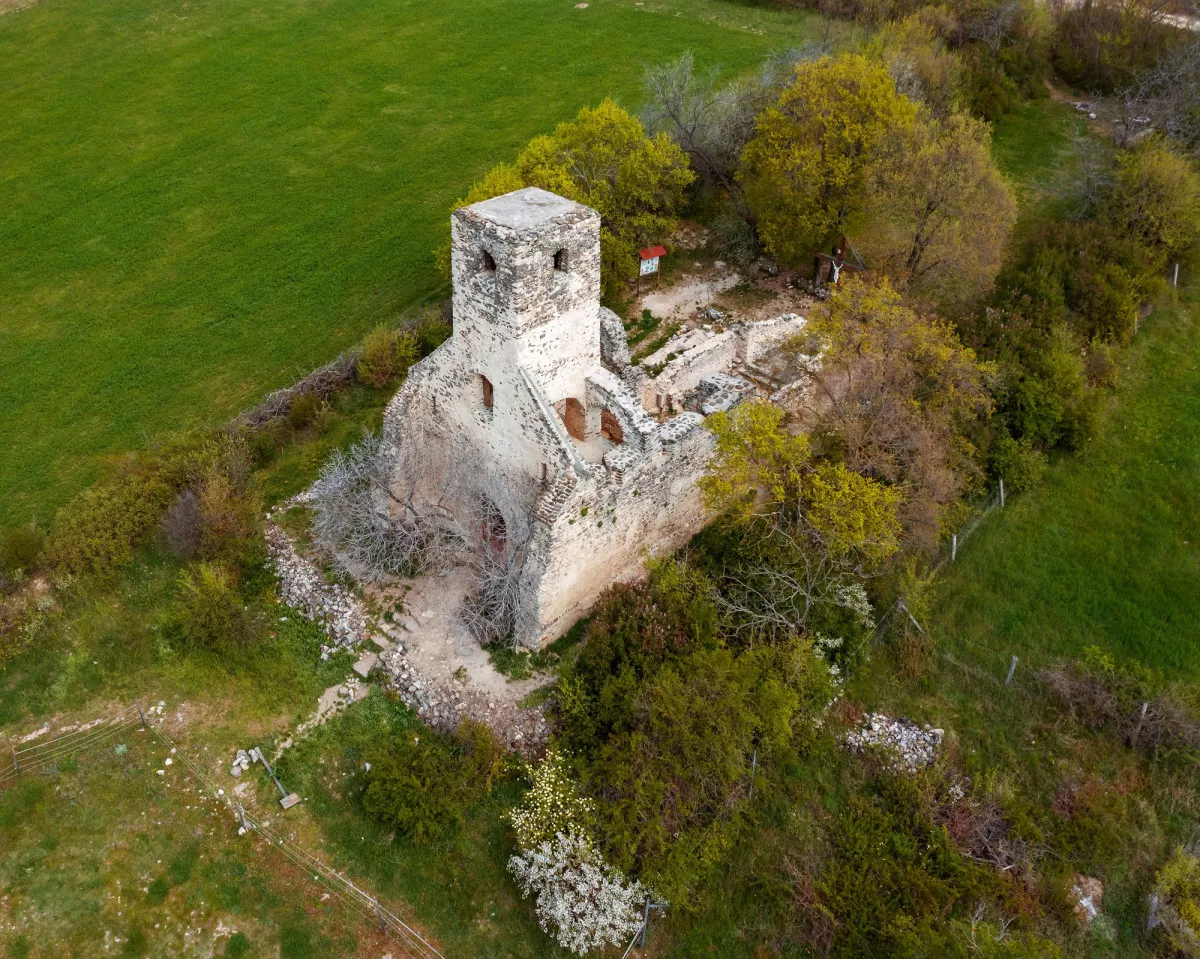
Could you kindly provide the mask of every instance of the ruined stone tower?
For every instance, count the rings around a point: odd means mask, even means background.
[[[521,599],[515,637],[526,646],[539,646],[563,634],[614,581],[637,574],[647,552],[676,549],[704,524],[705,514],[695,483],[710,455],[711,439],[698,412],[653,419],[638,399],[645,376],[630,364],[624,329],[616,316],[600,305],[600,218],[595,210],[532,187],[457,210],[452,218],[453,335],[413,369],[385,413],[383,455],[387,457],[393,504],[424,503],[457,527],[468,551],[501,550],[512,564]]]

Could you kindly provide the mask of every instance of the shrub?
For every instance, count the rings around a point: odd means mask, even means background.
[[[0,540],[0,576],[10,576],[30,571],[35,568],[42,551],[44,536],[34,523],[6,532]]]
[[[1040,483],[1047,467],[1047,458],[1045,453],[1035,449],[1029,436],[1017,441],[1006,433],[998,437],[992,448],[991,455],[992,474],[1004,480],[1007,492],[1018,493],[1032,489]]]
[[[162,518],[161,529],[168,546],[177,557],[187,559],[197,556],[207,560],[218,560],[233,565],[243,563],[256,552],[255,547],[261,540],[261,500],[256,490],[250,483],[250,449],[244,438],[224,436],[210,448],[200,452],[183,472],[183,479],[192,483],[177,495]]]
[[[869,784],[869,789],[850,796],[832,823],[830,857],[815,877],[814,918],[832,919],[839,930],[831,954],[837,956],[896,955],[897,941],[911,940],[913,930],[941,920],[958,904],[973,905],[1000,883],[986,868],[962,856],[954,847],[945,829],[933,821],[919,781],[903,774],[884,774]]]
[[[419,353],[422,357],[428,355],[445,341],[452,333],[451,315],[450,311],[451,301],[447,300],[444,308],[431,306],[424,309],[416,325],[415,331]]]
[[[1160,936],[1179,954],[1189,957],[1200,957],[1200,857],[1179,847],[1158,873],[1156,890],[1159,900],[1158,928]]]
[[[360,381],[376,388],[381,388],[403,375],[417,358],[418,339],[411,331],[393,328],[381,323],[365,336],[356,367],[356,375]]]
[[[1200,234],[1200,176],[1191,160],[1162,139],[1150,138],[1117,156],[1117,180],[1111,211],[1113,221],[1123,234],[1145,245],[1160,265],[1192,245]]]
[[[187,489],[178,495],[169,508],[163,518],[161,527],[169,549],[176,556],[183,559],[192,559],[200,549],[203,532],[203,521],[201,515],[199,498],[193,490]]]
[[[135,468],[84,490],[58,511],[46,543],[45,559],[51,568],[66,573],[101,572],[123,565],[132,559],[134,548],[158,523],[173,496],[173,489],[156,471]]]
[[[323,403],[319,396],[311,393],[302,393],[294,397],[289,407],[287,417],[288,426],[294,430],[301,430],[314,422],[320,412]]]
[[[595,804],[581,794],[578,785],[571,779],[564,756],[559,750],[552,747],[531,773],[532,784],[519,805],[510,812],[510,821],[514,830],[517,846],[522,849],[533,849],[553,840],[557,835],[590,831],[594,821]]]
[[[368,813],[419,845],[443,839],[461,827],[470,808],[488,795],[499,772],[502,752],[488,727],[469,721],[462,724],[453,739],[426,729],[391,741],[388,748],[373,755],[362,802]]]
[[[646,894],[640,883],[630,882],[606,864],[589,839],[580,831],[573,829],[509,859],[509,869],[525,897],[534,897],[539,925],[562,946],[579,955],[594,949],[624,946],[642,924],[641,908]]]
[[[233,575],[225,567],[201,561],[181,571],[176,590],[174,611],[168,626],[168,635],[178,637],[187,648],[205,649],[225,654],[239,653],[247,649],[261,636],[262,624],[260,616],[246,605],[237,589]]]
[[[1040,672],[1039,678],[1050,694],[1080,722],[1092,729],[1106,729],[1131,745],[1155,755],[1162,750],[1180,750],[1192,755],[1200,751],[1200,721],[1182,702],[1177,690],[1168,689],[1159,677],[1137,664],[1118,664],[1112,657],[1093,647],[1087,650],[1082,660]]]
[[[1118,367],[1114,356],[1112,347],[1107,343],[1100,341],[1094,341],[1088,350],[1085,360],[1085,371],[1088,384],[1094,388],[1101,387],[1111,389],[1117,387],[1119,376]]]

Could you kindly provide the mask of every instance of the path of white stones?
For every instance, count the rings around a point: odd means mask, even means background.
[[[417,617],[397,616],[394,622],[376,622],[348,588],[328,582],[316,564],[298,554],[289,535],[268,517],[265,532],[270,558],[280,582],[281,600],[308,618],[323,625],[331,644],[322,647],[322,659],[341,649],[355,650],[370,640],[380,652],[365,651],[354,665],[355,674],[343,685],[330,688],[320,699],[316,713],[279,747],[280,752],[309,730],[367,694],[370,688],[363,681],[374,672],[381,675],[387,685],[432,728],[451,732],[463,718],[471,718],[490,725],[505,744],[526,754],[538,752],[548,736],[548,727],[540,708],[520,709],[513,703],[496,703],[486,693],[463,682],[436,684],[423,677],[405,655],[405,637],[421,628]],[[422,597],[410,591],[405,600],[410,608],[422,601]],[[288,501],[280,509],[296,505]]]

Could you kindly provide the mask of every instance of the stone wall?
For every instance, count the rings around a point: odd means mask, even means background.
[[[540,190],[526,189],[456,211],[452,220],[454,330],[450,339],[414,368],[385,414],[382,454],[388,459],[393,510],[417,500],[457,518],[468,546],[476,545],[480,499],[485,498],[504,515],[506,548],[516,560],[527,603],[518,617],[518,642],[540,646],[562,635],[613,582],[639,574],[646,554],[676,550],[704,525],[706,516],[697,484],[712,452],[712,439],[698,413],[684,413],[660,423],[640,402],[649,376],[632,364],[620,319],[599,305],[599,217],[594,211]],[[668,380],[655,388],[681,395],[750,354],[738,333],[697,333],[667,365]]]

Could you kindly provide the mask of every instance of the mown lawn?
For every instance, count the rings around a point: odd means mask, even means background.
[[[1078,454],[1063,457],[1048,473],[1044,488],[1011,500],[1009,509],[993,514],[963,549],[958,566],[944,577],[936,618],[947,642],[1005,663],[1014,654],[1040,662],[1075,655],[1092,644],[1191,681],[1200,676],[1200,313],[1200,288],[1194,283],[1183,292],[1181,307],[1159,309],[1146,321],[1136,342],[1121,357],[1123,380],[1091,443]]]
[[[139,446],[165,431],[221,420],[353,343],[372,323],[440,290],[432,256],[453,199],[492,164],[512,157],[527,139],[611,93],[635,111],[640,105],[643,67],[693,50],[701,66],[749,70],[772,49],[798,44],[814,22],[806,14],[756,9],[709,0],[594,0],[582,11],[570,0],[530,0],[500,5],[479,0],[243,3],[230,0],[46,0],[0,19],[0,433],[0,525],[49,518],[54,508],[97,476],[105,457]]]

